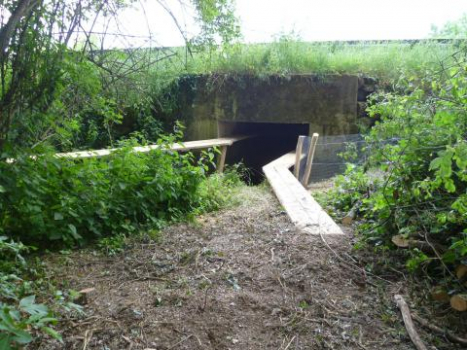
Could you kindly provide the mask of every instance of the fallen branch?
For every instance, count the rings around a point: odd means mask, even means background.
[[[450,299],[450,303],[451,307],[457,311],[458,311],[462,312],[467,311],[467,294],[455,294],[457,295],[453,295]]]
[[[397,247],[402,248],[417,248],[424,252],[431,252],[435,250],[442,252],[444,252],[447,250],[446,247],[440,245],[422,241],[410,238],[407,238],[402,235],[394,235],[391,240]]]
[[[432,288],[431,293],[430,293],[433,300],[441,302],[449,302],[450,298],[448,293],[444,287],[440,286],[435,286],[437,287]]]
[[[405,326],[410,338],[417,349],[418,350],[427,350],[426,346],[425,346],[417,332],[413,323],[409,307],[408,306],[402,295],[397,294],[393,297],[396,303],[401,312]]]
[[[463,345],[467,345],[467,339],[457,336],[448,331],[441,328],[430,323],[414,313],[413,318],[413,319],[417,321],[419,324],[428,329],[435,332],[443,335],[449,340],[453,342],[458,343]]]

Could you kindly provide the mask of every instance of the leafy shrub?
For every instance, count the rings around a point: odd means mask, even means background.
[[[200,161],[196,162],[192,154],[172,152],[167,148],[177,139],[174,135],[159,141],[159,148],[147,154],[132,152],[132,148],[138,144],[133,140],[127,141],[120,150],[105,158],[74,159],[57,157],[52,154],[4,153],[0,165],[0,232],[33,245],[52,247],[70,246],[98,238],[97,246],[110,255],[117,254],[123,249],[127,235],[146,228],[152,237],[156,236],[155,232],[167,221],[184,219],[198,213],[215,210],[226,204],[231,196],[233,188],[240,185],[241,181],[236,168],[207,178],[206,173],[214,158],[213,152],[203,152]],[[57,321],[53,314],[59,312],[80,311],[80,307],[71,302],[77,293],[57,291],[52,285],[43,285],[38,274],[39,266],[31,267],[23,257],[32,248],[11,240],[5,236],[0,236],[0,349],[17,349],[39,336],[47,335],[61,340],[60,336],[53,328]],[[36,303],[36,296],[48,303]]]
[[[79,159],[59,158],[51,154],[33,155],[26,153],[3,153],[0,165],[0,232],[27,244],[40,245],[70,245],[120,233],[132,233],[139,226],[156,226],[165,221],[176,220],[200,208],[202,199],[198,192],[199,185],[205,178],[206,164],[195,164],[192,153],[179,153],[168,150],[168,145],[175,142],[175,137],[169,137],[159,142],[160,148],[149,153],[133,153],[131,147],[137,144],[133,141],[128,141],[123,148],[113,153],[109,157]],[[7,158],[15,158],[14,163],[7,162]]]
[[[24,345],[30,343],[33,339],[30,330],[31,328],[52,336],[53,338],[61,340],[60,335],[52,328],[49,325],[57,323],[57,319],[52,316],[51,312],[47,306],[35,303],[35,295],[22,298],[16,305],[0,303],[0,336],[0,348],[6,350],[19,348],[20,345]]]
[[[24,259],[21,254],[29,250],[23,244],[10,241],[4,236],[0,236],[0,263],[2,268],[0,270],[0,349],[16,349],[20,346],[29,343],[33,340],[32,332],[40,332],[46,334],[60,340],[60,336],[51,326],[56,324],[57,320],[53,316],[51,311],[46,305],[36,303],[33,283],[23,279],[23,275],[33,273],[29,269]]]
[[[246,170],[242,164],[238,164],[227,168],[226,168],[223,174],[216,173],[209,176],[206,180],[202,182],[199,189],[202,200],[200,208],[198,209],[198,213],[203,212],[209,212],[217,210],[228,205],[236,205],[233,201],[233,194],[238,187],[244,185],[243,179]]]
[[[324,203],[331,202],[333,207],[339,211],[343,215],[347,213],[355,205],[363,198],[368,196],[370,192],[377,184],[377,180],[371,180],[369,175],[364,172],[363,168],[354,165],[349,163],[344,174],[336,176],[335,181],[335,189],[323,194],[325,198],[319,198],[320,201]]]
[[[358,183],[365,175],[356,169],[339,180],[333,203],[346,209],[358,200],[362,202],[360,213],[364,218],[359,228],[366,237],[392,247],[391,239],[395,234],[422,244],[426,248],[410,247],[406,266],[412,271],[422,266],[432,274],[448,278],[456,288],[461,288],[452,271],[457,265],[467,262],[467,113],[467,63],[463,55],[459,52],[456,65],[427,71],[424,77],[407,75],[398,82],[396,92],[374,96],[374,103],[369,109],[370,115],[381,117],[381,122],[376,124],[366,137],[370,157],[366,169],[377,169],[382,174],[380,184],[366,193],[360,189]]]
[[[125,246],[125,242],[126,238],[124,234],[117,234],[117,235],[109,237],[105,237],[99,240],[97,244],[101,251],[106,254],[106,255],[111,256],[115,255],[123,251]]]

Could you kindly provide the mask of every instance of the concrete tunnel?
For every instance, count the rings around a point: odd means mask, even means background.
[[[186,141],[243,135],[252,135],[252,137],[235,144],[228,150],[226,164],[232,164],[243,161],[246,166],[251,169],[253,182],[262,181],[261,167],[282,155],[295,149],[299,135],[311,135],[317,132],[321,137],[358,134],[358,92],[365,87],[363,80],[356,76],[346,75],[337,75],[319,76],[311,75],[294,75],[289,77],[273,76],[262,78],[249,76],[231,77],[227,76],[221,79],[222,84],[213,87],[209,76],[199,76],[186,87],[182,87],[182,91],[190,91],[181,102],[183,114],[182,122],[186,125]],[[335,162],[335,150],[329,148],[319,161],[326,162]]]

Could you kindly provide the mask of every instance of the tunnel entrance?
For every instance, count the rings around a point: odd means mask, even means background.
[[[309,135],[309,124],[261,123],[263,122],[234,122],[218,121],[218,133],[219,137],[224,137],[240,135],[251,135],[252,137],[236,143],[228,150],[226,164],[235,164],[241,162],[250,170],[250,179],[252,183],[257,184],[263,180],[262,167],[277,158],[288,152],[295,150],[297,141],[299,135]]]

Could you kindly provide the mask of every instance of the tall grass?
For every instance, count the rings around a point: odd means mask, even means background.
[[[456,50],[454,45],[432,41],[427,41],[416,43],[398,42],[320,43],[307,43],[283,38],[273,43],[267,44],[236,44],[216,50],[205,50],[186,55],[185,49],[181,48],[174,49],[174,56],[155,65],[153,69],[153,76],[171,78],[184,74],[248,74],[261,76],[268,75],[314,74],[358,74],[374,76],[380,79],[389,81],[399,76],[402,71],[424,71],[430,67],[439,66],[439,62],[448,60]]]
[[[136,55],[132,53],[135,58],[146,57],[149,69],[135,74],[117,84],[115,89],[120,101],[124,99],[126,105],[133,106],[140,104],[142,99],[159,111],[170,111],[176,101],[175,96],[177,92],[176,83],[180,77],[190,75],[211,75],[214,82],[217,78],[222,81],[221,75],[239,76],[248,75],[263,78],[273,75],[286,76],[297,74],[311,74],[321,76],[329,74],[349,74],[376,77],[381,85],[391,85],[403,77],[423,77],[427,72],[440,70],[440,61],[445,67],[450,66],[453,60],[454,53],[459,51],[460,42],[430,40],[415,42],[400,41],[380,42],[336,42],[308,43],[284,37],[272,43],[266,44],[236,44],[214,49],[191,48],[191,52],[185,47],[142,50]],[[115,60],[118,61],[125,57],[125,52],[117,51]],[[126,64],[131,68],[134,62],[131,58]]]

